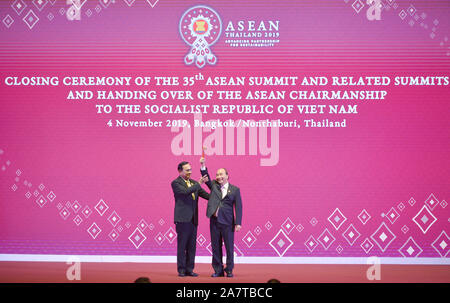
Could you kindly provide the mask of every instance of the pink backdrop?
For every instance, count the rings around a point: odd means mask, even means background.
[[[96,115],[95,101],[65,101],[68,87],[9,87],[3,82],[6,76],[193,76],[200,69],[184,65],[183,58],[189,48],[180,38],[177,25],[182,14],[197,2],[160,0],[153,7],[146,1],[103,3],[88,0],[83,9],[82,20],[69,22],[59,11],[70,7],[63,1],[50,1],[40,10],[29,0],[20,16],[12,7],[14,1],[1,1],[0,104],[0,254],[155,255],[176,255],[176,245],[173,220],[174,202],[170,182],[177,177],[176,165],[184,159],[193,163],[194,179],[199,177],[198,155],[173,155],[170,144],[175,134],[168,128],[153,129],[107,128],[106,121],[121,117]],[[272,166],[260,166],[260,155],[207,155],[210,172],[222,166],[230,171],[230,183],[241,187],[244,209],[242,230],[235,235],[236,252],[239,256],[290,257],[359,257],[372,256],[408,258],[419,257],[446,258],[449,248],[449,159],[450,143],[448,115],[450,109],[448,86],[389,87],[387,100],[347,102],[358,105],[359,114],[346,116],[348,127],[340,129],[279,129],[279,162]],[[370,23],[365,16],[366,6],[359,13],[351,6],[355,1],[312,1],[207,1],[219,14],[224,24],[231,20],[280,20],[280,44],[270,48],[233,48],[225,44],[223,35],[212,48],[218,59],[218,65],[201,69],[203,76],[271,76],[278,75],[315,76],[449,76],[449,1],[383,1],[382,21]],[[205,215],[206,201],[201,200],[197,251],[200,256],[210,255],[209,222]],[[40,20],[30,30],[22,19],[31,9]],[[192,115],[154,115],[152,119],[192,119]],[[202,119],[235,119],[239,117],[207,114]],[[278,119],[277,115],[249,116],[240,114],[239,118]],[[106,203],[105,212],[98,210],[100,199]],[[9,27],[4,24],[8,14],[14,21]],[[122,119],[137,119],[143,116],[127,115]],[[403,19],[398,15],[403,9],[408,15]],[[119,223],[110,222],[115,214]]]

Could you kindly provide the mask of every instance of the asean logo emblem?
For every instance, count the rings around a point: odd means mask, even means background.
[[[206,63],[213,65],[215,65],[217,61],[217,57],[211,51],[210,46],[217,42],[220,36],[222,29],[222,24],[219,15],[212,9],[206,6],[196,6],[187,10],[183,15],[180,21],[179,28],[180,34],[185,43],[191,46],[189,53],[184,58],[184,62],[188,65],[194,64],[199,68],[203,68]]]

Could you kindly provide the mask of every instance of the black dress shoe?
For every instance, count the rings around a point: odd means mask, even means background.
[[[183,272],[181,272],[177,275],[180,277],[184,277],[187,275]]]
[[[224,277],[224,272],[220,272],[222,273],[215,273],[210,276],[212,277]]]
[[[233,273],[231,272],[226,272],[227,277],[231,277],[229,278],[234,277]]]
[[[186,275],[187,276],[197,277],[199,275],[197,273],[193,272],[187,272]]]

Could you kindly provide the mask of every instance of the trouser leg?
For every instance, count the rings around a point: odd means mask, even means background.
[[[233,270],[234,266],[234,234],[233,230],[232,225],[227,226],[229,225],[223,227],[222,232],[225,245],[227,258],[225,271],[229,271],[230,272]]]
[[[176,223],[177,241],[177,269],[179,273],[185,273],[186,271],[186,247],[188,239],[189,233],[185,222],[178,222]]]
[[[217,220],[217,218],[213,217],[211,217],[210,224],[211,241],[212,255],[212,266],[215,272],[219,273],[223,271],[222,252],[222,238],[219,226]]]
[[[197,234],[197,226],[192,223],[188,223],[190,224],[190,233],[187,241],[186,268],[186,272],[193,272],[193,270],[195,266],[196,244]]]

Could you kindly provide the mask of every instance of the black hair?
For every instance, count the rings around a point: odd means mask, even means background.
[[[183,169],[183,166],[187,164],[189,164],[189,162],[185,161],[184,161],[178,164],[178,170],[180,173]]]
[[[150,279],[147,277],[141,277],[137,278],[134,282],[135,283],[151,283]]]

